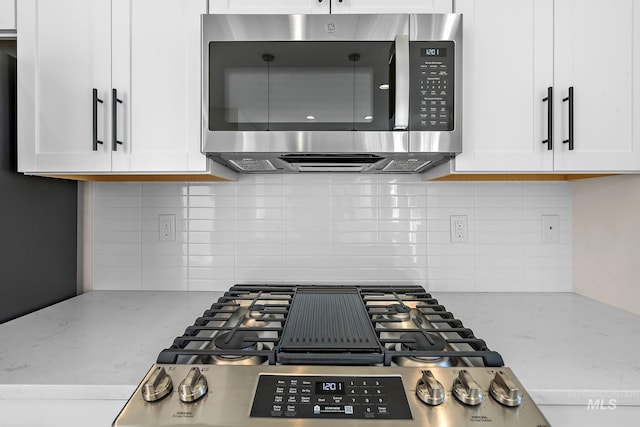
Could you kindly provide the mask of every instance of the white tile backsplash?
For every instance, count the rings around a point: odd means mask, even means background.
[[[285,175],[244,175],[236,183],[94,183],[94,278],[93,289],[156,290],[224,290],[237,282],[356,282],[419,283],[434,291],[572,291],[572,192],[570,183],[542,182],[422,182],[419,175],[308,174],[299,176]],[[558,215],[560,219],[560,243],[543,244],[541,240],[541,215]],[[158,242],[158,214],[176,214],[176,242]],[[450,243],[450,215],[466,215],[468,219],[468,243]]]

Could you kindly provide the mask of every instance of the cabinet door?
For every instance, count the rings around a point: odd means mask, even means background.
[[[15,0],[0,0],[0,30],[16,30],[15,13]]]
[[[59,0],[55,1],[21,0],[18,5],[18,100],[19,170],[25,172],[101,172],[111,170],[111,149],[107,142],[109,135],[108,88],[110,84],[110,0]],[[93,150],[93,88],[97,88],[99,97],[105,101],[98,105],[98,139],[105,142]]]
[[[347,14],[368,13],[449,13],[453,11],[452,0],[357,0],[331,0],[331,13],[343,13]]]
[[[200,78],[200,15],[207,12],[206,0],[113,0],[113,88],[117,89],[122,103],[117,105],[117,125],[118,140],[122,142],[113,155],[113,170],[137,172],[190,172],[205,171],[207,166],[206,157],[201,153],[200,124],[201,107]]]
[[[464,69],[463,88],[463,152],[455,158],[455,171],[503,172],[508,171],[551,171],[553,166],[553,152],[541,143],[547,136],[547,103],[542,103],[548,87],[553,85],[553,0],[457,0],[456,11],[463,14],[463,65]]]
[[[329,13],[330,5],[330,0],[271,0],[267,1],[263,0],[209,0],[209,14],[225,13],[240,14],[302,14]]]
[[[637,35],[640,24],[637,1],[633,0],[555,0],[555,78],[557,118],[556,125],[555,169],[561,171],[627,171],[640,169],[640,140],[632,134],[634,90],[639,82],[637,65],[640,54]],[[574,150],[569,152],[568,144],[561,143],[568,138],[568,103],[561,100],[567,96],[569,86],[574,87]],[[636,33],[634,45],[634,25]]]

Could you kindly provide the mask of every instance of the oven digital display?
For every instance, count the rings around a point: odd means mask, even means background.
[[[345,391],[344,382],[328,381],[317,381],[316,384],[316,391],[315,389],[316,394],[344,395]]]

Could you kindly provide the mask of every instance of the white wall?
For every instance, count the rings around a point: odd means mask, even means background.
[[[430,290],[465,291],[572,291],[572,202],[571,185],[566,183],[423,183],[418,175],[309,174],[305,175],[244,175],[234,183],[96,183],[93,187],[93,289],[170,290],[224,290],[236,283],[293,281],[316,282],[406,282],[423,284]],[[560,243],[541,244],[541,217],[544,213],[560,215]],[[177,220],[177,242],[158,242],[158,214],[176,214]],[[469,220],[469,242],[451,244],[449,215],[467,215]]]
[[[640,315],[640,176],[615,176],[574,182],[574,252],[574,288],[575,292],[635,313]]]

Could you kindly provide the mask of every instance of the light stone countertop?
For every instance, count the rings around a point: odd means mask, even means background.
[[[640,316],[613,307],[573,293],[438,293],[431,294],[468,327],[474,331],[475,336],[485,340],[489,348],[501,354],[506,366],[510,367],[536,402],[541,405],[587,405],[590,399],[615,399],[619,406],[631,405],[640,407]]]
[[[220,296],[220,292],[93,291],[0,325],[0,399],[128,399],[161,350],[167,347]],[[512,369],[539,405],[586,405],[589,399],[616,399],[618,405],[640,405],[640,317],[572,293],[451,293],[433,292],[433,296],[494,350],[502,355],[506,365]]]
[[[218,292],[96,291],[81,295],[0,325],[0,398],[49,399],[128,399],[156,359],[161,350],[170,346],[174,340],[223,294]]]

